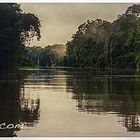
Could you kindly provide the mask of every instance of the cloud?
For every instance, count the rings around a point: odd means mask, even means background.
[[[36,14],[39,18],[40,19],[42,24],[41,33],[42,37],[40,41],[39,42],[34,40],[31,44],[34,45],[39,45],[43,47],[49,44],[61,43],[65,44],[71,38],[72,34],[76,32],[78,26],[85,21],[89,19],[94,19],[99,18],[111,21],[116,19],[118,15],[123,13],[129,5],[133,5],[131,4],[82,4],[78,3],[72,4],[50,4],[44,3],[40,4],[36,3],[31,4],[27,3],[29,4],[21,4],[21,8],[26,12],[30,12]]]

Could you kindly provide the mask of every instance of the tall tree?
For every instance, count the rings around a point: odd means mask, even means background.
[[[68,41],[66,45],[67,47],[67,54],[66,56],[68,61],[68,65],[71,66],[84,67],[105,68],[134,68],[139,67],[140,59],[140,51],[140,5],[132,5],[127,8],[125,13],[121,15],[119,15],[117,19],[111,23],[100,19],[93,20],[85,22],[78,27],[78,31],[73,35],[71,41]]]
[[[16,69],[16,68],[20,62],[24,48],[26,45],[28,43],[36,36],[38,40],[39,40],[41,36],[40,33],[40,29],[41,25],[39,20],[38,17],[33,14],[23,12],[19,4],[13,3],[3,3],[5,4],[0,4],[0,71],[7,71],[11,70]]]

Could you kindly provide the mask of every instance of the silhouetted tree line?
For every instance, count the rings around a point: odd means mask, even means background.
[[[0,71],[10,71],[15,69],[20,65],[25,47],[33,38],[35,35],[39,41],[40,38],[40,29],[41,25],[39,20],[37,16],[33,14],[23,12],[19,4],[13,3],[1,3],[0,6]]]
[[[78,31],[73,35],[71,41],[68,41],[66,45],[66,55],[59,53],[54,48],[59,47],[54,45],[43,48],[39,47],[25,48],[35,36],[40,40],[40,29],[41,25],[39,20],[37,16],[33,14],[23,12],[19,4],[13,3],[8,3],[2,4],[1,2],[0,7],[0,71],[10,71],[17,68],[19,66],[24,66],[28,65],[32,66],[36,65],[45,67],[52,66],[66,66],[81,67],[104,68],[140,68],[140,16],[140,5],[135,5],[129,6],[124,14],[118,16],[116,20],[112,22],[100,19],[92,20],[88,20],[82,24],[78,27]]]
[[[133,6],[129,6],[124,14],[118,16],[118,17],[115,21],[111,22],[109,22],[105,20],[100,19],[92,20],[88,20],[79,26],[77,31],[72,37],[71,41],[68,41],[66,45],[67,46],[66,51],[65,61],[66,61],[68,66],[81,67],[103,68],[140,68],[140,5],[131,5]]]

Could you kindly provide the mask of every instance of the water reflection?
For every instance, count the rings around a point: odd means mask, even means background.
[[[77,101],[77,105],[78,111],[80,111],[95,114],[116,114],[117,116],[122,118],[121,124],[127,128],[127,131],[140,131],[140,92],[139,94],[140,88],[140,77],[137,73],[135,74],[132,70],[130,74],[125,71],[125,75],[122,73],[118,75],[118,74],[114,73],[114,74],[110,73],[110,74],[103,72],[105,73],[95,73],[84,70],[85,71],[70,72],[67,74],[71,76],[67,79],[67,90],[71,89],[73,94],[71,97]]]
[[[37,130],[41,137],[47,134],[50,129],[52,135],[52,131],[57,134],[59,131],[59,125],[56,127],[51,126],[50,124],[54,125],[60,122],[60,120],[63,121],[67,111],[71,114],[73,119],[69,121],[73,121],[77,116],[77,112],[82,114],[86,114],[84,117],[88,119],[88,116],[92,115],[93,119],[97,114],[103,116],[111,114],[115,117],[119,118],[118,123],[129,132],[139,132],[140,130],[140,74],[132,70],[124,71],[120,70],[106,71],[99,71],[72,69],[46,69],[42,70],[36,70],[28,72],[24,71],[14,74],[13,72],[12,74],[0,75],[0,124],[4,122],[7,124],[22,124],[24,125],[23,129],[27,129],[29,128],[33,129],[31,134],[36,133],[33,128],[37,128],[38,124],[41,124]],[[27,132],[19,129],[16,128],[12,129],[0,130],[0,136],[17,136],[17,131],[20,131],[23,136],[27,136]],[[60,130],[65,133],[66,127],[62,122],[63,127]],[[55,101],[59,101],[58,109]],[[41,121],[41,112],[44,117]],[[56,98],[63,98],[62,100],[60,99],[56,100]],[[62,108],[66,106],[71,108]],[[53,119],[48,117],[52,115]],[[50,119],[52,122],[46,121]],[[44,122],[47,122],[45,127]],[[66,96],[65,98],[65,94],[70,96]],[[70,104],[65,104],[68,102]],[[57,111],[60,109],[62,111]],[[90,125],[89,129],[92,127]],[[59,121],[57,119],[58,116]]]
[[[24,98],[21,102],[21,121],[24,125],[25,128],[25,126],[28,127],[34,127],[38,122],[40,114],[39,108],[40,106],[40,99],[32,99]]]
[[[38,99],[32,99],[25,97],[24,90],[24,82],[23,80],[26,75],[25,73],[23,77],[23,74],[19,73],[12,73],[8,74],[1,74],[0,77],[0,124],[5,123],[5,125],[3,125],[0,127],[5,129],[0,129],[0,136],[4,137],[8,137],[17,136],[15,132],[20,130],[20,128],[19,127],[11,128],[3,128],[5,127],[9,124],[13,124],[15,127],[17,124],[21,124],[24,126],[33,126],[35,123],[39,118],[39,110],[40,100]]]

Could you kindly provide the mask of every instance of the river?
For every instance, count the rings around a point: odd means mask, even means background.
[[[19,76],[15,73],[6,75],[4,79],[1,75],[0,84],[0,123],[13,124],[22,124],[23,128],[0,129],[0,136],[34,137],[61,136],[140,136],[140,75],[133,70],[119,70],[109,71],[81,69],[67,68],[58,68],[54,69],[44,69],[24,70],[20,72],[25,76]]]

